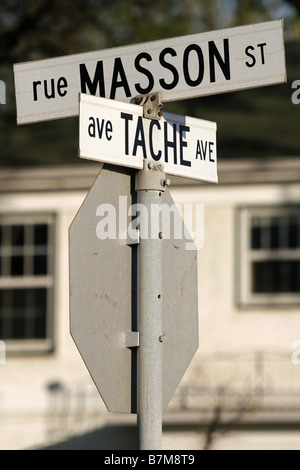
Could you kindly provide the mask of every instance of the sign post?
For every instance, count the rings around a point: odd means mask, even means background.
[[[161,230],[150,237],[141,238],[138,247],[138,279],[137,286],[139,346],[137,353],[137,409],[138,441],[139,449],[157,450],[161,449],[162,427],[162,349],[164,340],[162,299],[163,293],[162,277],[163,273],[162,259],[162,241],[163,235]],[[138,203],[146,209],[141,211],[140,224],[140,230],[148,227],[148,233],[152,231],[151,209],[155,205],[161,205],[163,186],[161,182],[165,176],[161,171],[157,170],[150,164],[145,164],[145,169],[139,171],[136,176],[136,189],[138,193]]]

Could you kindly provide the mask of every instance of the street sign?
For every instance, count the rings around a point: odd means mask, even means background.
[[[88,95],[80,94],[79,157],[133,168],[142,169],[144,160],[148,159],[164,165],[164,170],[167,174],[211,182],[217,182],[216,123],[179,115],[163,112],[163,117],[159,120],[151,120],[143,117],[143,107]]]
[[[198,312],[197,249],[187,234],[183,221],[166,187],[165,173],[217,183],[216,124],[188,117],[164,113],[162,119],[143,119],[143,108],[134,104],[137,96],[159,95],[160,103],[286,82],[283,24],[281,20],[270,22],[70,56],[14,65],[18,125],[80,115],[80,157],[106,162],[69,229],[70,271],[70,333],[109,411],[137,413],[140,449],[159,449],[161,439],[161,416],[198,347]],[[151,241],[143,236],[132,238],[146,229],[151,224]],[[165,223],[166,207],[169,218],[168,237],[160,229]],[[131,228],[140,216],[138,227]],[[171,231],[171,213],[175,225]],[[156,210],[154,217],[148,211]]]
[[[127,229],[130,224],[129,209],[132,203],[132,169],[104,165],[99,175],[78,212],[69,230],[70,270],[70,331],[80,353],[109,411],[136,413],[136,361],[135,336],[127,333],[138,331],[137,318],[137,256],[136,247],[126,245]],[[198,307],[197,254],[196,247],[186,250],[186,243],[193,243],[183,235],[182,239],[176,236],[178,228],[173,225],[167,237],[162,240],[162,300],[164,340],[162,344],[162,367],[163,371],[162,402],[165,409],[198,347]],[[106,217],[103,227],[110,220],[111,226],[116,228],[117,233],[106,237],[99,234],[99,225],[106,210]],[[176,217],[174,202],[166,189],[161,194],[163,203],[171,208],[170,217],[180,221],[179,212]]]
[[[121,101],[132,102],[137,95],[148,95],[154,92],[161,92],[163,102],[173,101],[286,82],[285,58],[282,19],[253,25],[232,28],[127,46],[19,64],[14,65],[18,125],[22,124],[61,118],[78,115],[78,92],[100,96]]]

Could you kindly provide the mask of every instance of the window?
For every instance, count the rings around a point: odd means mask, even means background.
[[[50,215],[46,216],[0,216],[0,339],[5,341],[8,350],[38,350],[49,350],[52,346],[52,323],[54,274],[53,259],[54,250],[53,241],[54,217]]]
[[[284,304],[293,304],[300,303],[300,207],[285,207],[273,208],[256,208],[240,209],[239,214],[239,283],[239,300],[241,304],[248,305],[261,304],[265,305]]]

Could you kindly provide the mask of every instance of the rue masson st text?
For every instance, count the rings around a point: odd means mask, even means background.
[[[81,92],[113,99],[117,98],[117,90],[121,89],[127,99],[140,94],[145,95],[155,92],[156,83],[153,75],[150,70],[154,59],[149,52],[140,52],[125,68],[121,57],[114,58],[113,68],[110,62],[106,69],[104,60],[97,61],[95,69],[94,76],[90,75],[85,63],[79,63]],[[200,44],[190,44],[184,50],[182,56],[182,68],[183,78],[187,86],[192,88],[199,87],[206,75],[211,84],[217,81],[217,63],[219,73],[221,72],[227,81],[231,81],[231,72],[229,38],[224,38],[223,43],[223,49],[221,53],[214,41],[207,41],[208,64]],[[178,85],[180,78],[178,68],[172,62],[172,58],[177,56],[176,50],[171,47],[166,47],[160,53],[158,59],[162,77],[158,79],[159,87],[163,90],[172,90]],[[38,101],[41,96],[49,100],[57,97],[66,97],[68,84],[66,77],[62,76],[57,79],[51,78],[47,80],[37,80],[32,82],[33,101]],[[258,62],[265,65],[265,51],[266,43],[261,43],[254,46],[250,45],[246,47],[245,52],[247,59],[245,63],[247,67],[252,68]],[[132,69],[142,75],[141,82],[131,83]],[[109,93],[104,84],[110,83]],[[111,77],[107,77],[107,73],[111,73]],[[132,91],[133,86],[135,91]]]

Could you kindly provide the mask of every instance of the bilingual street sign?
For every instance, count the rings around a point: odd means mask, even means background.
[[[130,209],[132,202],[132,170],[129,168],[104,165],[73,221],[69,229],[70,273],[70,331],[76,345],[109,411],[118,412],[136,413],[137,384],[136,369],[136,350],[129,348],[126,344],[126,334],[137,329],[137,296],[136,292],[137,272],[137,261],[135,249],[126,243],[127,230],[131,222]],[[195,353],[198,348],[198,302],[197,257],[196,245],[188,238],[177,236],[178,226],[173,225],[168,236],[162,240],[162,283],[163,331],[166,339],[162,344],[162,404],[165,409]],[[170,220],[176,219],[176,224],[184,224],[167,189],[162,194],[162,203],[165,211],[168,205]],[[117,231],[116,236],[99,237],[99,224],[106,225],[101,217],[105,213]],[[185,249],[189,242],[189,250]],[[186,233],[182,228],[182,234]]]
[[[18,64],[14,64],[14,69],[17,109],[17,123],[22,124],[74,116],[78,115],[78,96],[80,92],[112,99],[133,103],[135,96],[161,92],[163,102],[173,101],[281,83],[286,81],[285,57],[282,19],[262,23],[156,41],[133,45]]]
[[[165,173],[209,182],[217,182],[216,123],[190,117],[177,115],[163,112],[163,117],[159,120],[151,120],[143,117],[143,110],[142,106],[81,94],[80,98],[79,127],[79,157],[143,170],[143,162],[147,158],[155,163],[163,164]]]

